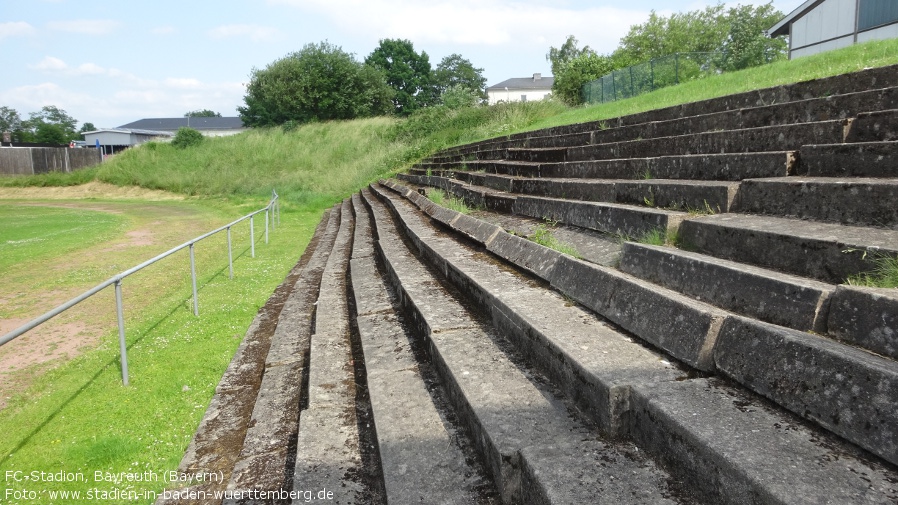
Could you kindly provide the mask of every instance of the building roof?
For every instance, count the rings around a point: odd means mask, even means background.
[[[200,130],[228,130],[241,129],[245,128],[240,117],[180,117],[178,118],[153,118],[143,119],[123,125],[117,128],[174,131],[181,127],[188,127]]]
[[[134,134],[152,136],[173,136],[173,134],[169,131],[150,130],[142,129],[118,127],[120,128],[105,128],[87,132],[83,132],[83,135],[102,133],[113,133]]]
[[[814,7],[818,4],[823,2],[823,0],[807,0],[785,17],[767,31],[767,35],[770,37],[775,37],[783,35],[790,35],[789,27],[790,23]]]
[[[493,91],[509,89],[510,90],[536,90],[551,89],[554,82],[554,77],[541,77],[541,74],[534,74],[533,77],[519,78],[511,78],[494,85],[487,88],[487,91],[493,90]]]

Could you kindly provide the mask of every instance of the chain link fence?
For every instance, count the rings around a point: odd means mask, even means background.
[[[721,73],[719,63],[722,59],[723,52],[690,52],[688,53],[678,53],[658,58],[636,65],[616,70],[594,81],[586,83],[582,89],[582,96],[585,104],[602,103],[628,98],[701,77]]]

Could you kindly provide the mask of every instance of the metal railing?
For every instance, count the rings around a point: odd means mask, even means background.
[[[585,103],[604,103],[635,96],[704,76],[719,73],[720,69],[719,63],[723,52],[691,52],[689,53],[677,53],[647,61],[643,63],[616,70],[596,80],[583,84],[582,97]]]
[[[110,286],[114,286],[118,324],[121,361],[122,379],[125,386],[129,385],[122,293],[122,281],[129,276],[185,248],[189,248],[190,265],[192,286],[193,309],[195,317],[199,315],[199,310],[194,247],[196,243],[223,231],[227,231],[229,278],[233,280],[233,253],[230,228],[248,219],[250,223],[251,258],[255,256],[254,216],[265,212],[265,244],[269,242],[269,221],[273,229],[280,224],[280,214],[279,195],[272,190],[272,197],[267,206],[244,216],[228,224],[186,242],[136,266],[122,272],[101,283],[95,287],[45,313],[22,326],[0,337],[0,347]]]

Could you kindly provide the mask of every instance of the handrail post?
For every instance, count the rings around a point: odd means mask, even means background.
[[[195,263],[194,243],[190,243],[189,248],[190,260],[190,264],[192,283],[194,314],[196,316],[198,316],[198,306],[197,285],[197,281]]]
[[[255,259],[255,251],[254,228],[254,215],[250,215],[250,227],[251,249],[251,257]]]
[[[125,332],[123,312],[122,290],[121,285],[121,278],[115,281],[115,295],[119,334],[120,354],[122,381],[124,386],[129,386],[129,379],[127,357],[127,347],[125,337]]]
[[[229,273],[229,277],[232,281],[234,276],[233,267],[232,242],[231,233],[231,229],[230,225],[227,229],[227,241],[228,251]]]

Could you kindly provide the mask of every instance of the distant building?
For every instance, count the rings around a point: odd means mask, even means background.
[[[500,101],[519,101],[540,100],[551,94],[554,78],[550,77],[543,78],[540,73],[535,73],[532,78],[512,78],[489,87],[486,89],[488,97],[489,104],[494,104]]]
[[[861,42],[898,37],[898,0],[807,0],[766,32],[771,37],[786,35],[789,37],[789,59],[849,46]]]
[[[118,129],[134,129],[160,131],[174,133],[181,127],[188,127],[198,130],[205,136],[226,136],[240,133],[247,130],[239,117],[181,117],[177,118],[155,118],[143,119],[120,126]]]
[[[86,143],[85,147],[96,147],[98,140],[104,154],[115,154],[129,147],[151,141],[161,139],[168,140],[175,135],[172,132],[164,131],[147,130],[130,128],[114,128],[112,129],[100,129],[93,131],[83,133]]]

